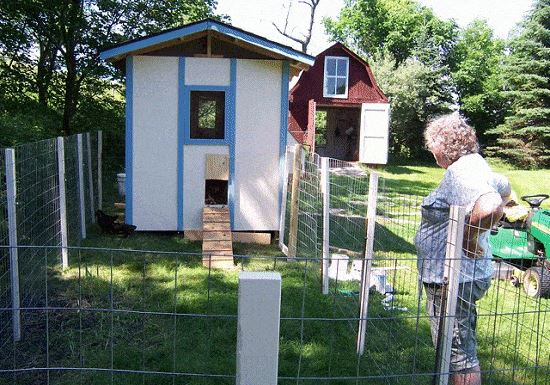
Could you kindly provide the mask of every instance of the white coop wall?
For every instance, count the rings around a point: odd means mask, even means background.
[[[184,201],[183,205],[184,209],[184,230],[198,230],[202,229],[202,210],[205,204],[205,188],[206,154],[220,154],[229,155],[228,146],[186,145],[184,148],[184,163],[183,168],[184,176],[183,191]]]
[[[212,58],[195,58],[189,57],[185,59],[185,84],[188,85],[215,86],[230,86],[230,59]]]
[[[280,137],[282,62],[275,61],[253,60],[237,60],[236,105],[235,189],[234,206],[235,213],[234,230],[250,230],[263,231],[278,230],[279,216],[278,212],[279,196],[279,149]]]
[[[133,205],[133,223],[141,230],[173,230],[177,228],[177,176],[178,87],[178,58],[170,57],[135,56],[133,62],[133,152],[132,156],[133,182],[133,193],[131,198]]]

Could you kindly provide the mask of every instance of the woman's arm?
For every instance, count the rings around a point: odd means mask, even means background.
[[[476,201],[472,210],[469,221],[465,226],[464,233],[463,246],[466,256],[472,258],[479,258],[483,256],[484,252],[483,248],[478,243],[478,238],[480,234],[491,229],[493,225],[499,221],[503,214],[503,207],[504,203],[500,194],[496,192],[492,192],[480,196]]]

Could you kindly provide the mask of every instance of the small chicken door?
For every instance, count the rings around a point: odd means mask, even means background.
[[[207,154],[206,159],[205,191],[205,205],[211,206],[224,205],[228,205],[228,187],[229,165],[229,156],[218,154]]]
[[[363,103],[361,111],[361,121],[359,161],[362,163],[373,164],[386,164],[388,159],[389,113],[390,115],[390,106],[386,103]]]

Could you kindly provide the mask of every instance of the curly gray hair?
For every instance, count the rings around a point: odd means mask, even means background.
[[[461,156],[479,152],[479,146],[475,131],[472,127],[468,125],[463,117],[456,113],[441,116],[429,122],[425,130],[424,135],[425,143],[428,150],[433,151],[435,148],[441,151],[451,164],[458,160]]]

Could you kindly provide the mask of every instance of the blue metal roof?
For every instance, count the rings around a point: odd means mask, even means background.
[[[100,53],[100,58],[104,60],[130,55],[135,51],[145,49],[174,40],[174,44],[181,38],[205,31],[214,31],[260,48],[283,56],[289,59],[294,60],[312,66],[315,60],[313,56],[308,55],[287,46],[272,41],[262,37],[229,25],[213,19],[207,19],[173,29],[160,32],[156,34],[125,42],[105,50]]]

